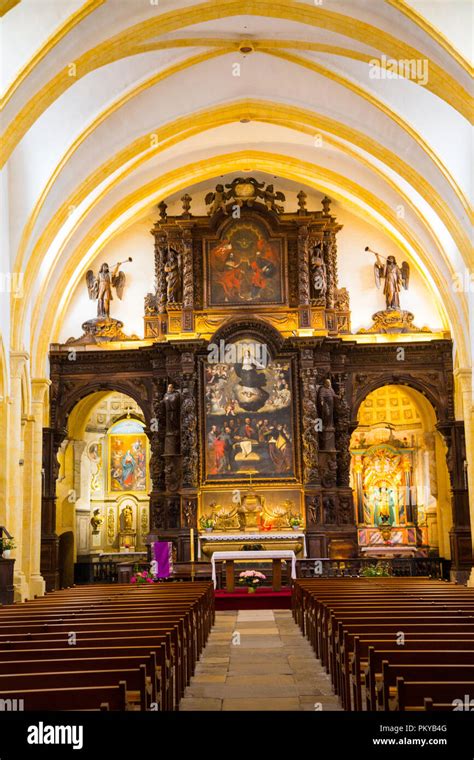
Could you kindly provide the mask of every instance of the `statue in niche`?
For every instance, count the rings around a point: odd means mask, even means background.
[[[110,301],[113,300],[112,290],[113,286],[116,290],[118,298],[122,299],[126,278],[124,272],[119,271],[119,267],[126,262],[118,262],[114,267],[111,274],[108,263],[103,263],[96,277],[91,269],[86,274],[86,281],[90,299],[97,300],[97,315],[98,319],[110,320]],[[127,261],[131,262],[133,258],[129,257]]]
[[[323,383],[319,388],[317,396],[317,401],[318,413],[320,417],[322,425],[322,429],[320,435],[320,448],[323,450],[335,450],[334,404],[337,395],[333,389],[329,378],[326,378]]]
[[[100,514],[100,509],[94,509],[93,515],[90,520],[90,523],[92,527],[92,531],[94,535],[99,534],[99,527],[104,523],[104,518]]]
[[[189,528],[196,526],[196,514],[197,502],[189,499],[184,502],[183,511],[185,526]]]
[[[319,496],[313,496],[307,503],[308,522],[313,525],[321,524],[321,501]]]
[[[162,403],[164,408],[165,428],[164,456],[177,456],[180,452],[180,413],[181,395],[179,390],[175,387],[174,383],[169,383],[166,391],[163,397]]]
[[[354,519],[353,509],[350,497],[341,497],[339,500],[339,504],[340,522],[346,524],[352,523]]]
[[[325,523],[332,524],[336,522],[336,507],[334,498],[330,496],[326,496],[323,500]]]
[[[180,502],[179,498],[171,498],[167,500],[167,505],[168,527],[171,528],[180,528]]]
[[[130,505],[127,504],[122,511],[121,515],[122,525],[122,531],[131,531],[133,528],[133,511]]]
[[[367,246],[365,250],[375,254],[376,260],[374,267],[375,283],[377,288],[380,288],[382,279],[384,279],[384,293],[387,310],[400,310],[400,299],[399,295],[402,287],[406,290],[408,289],[410,272],[409,265],[405,260],[399,268],[394,256],[391,255],[386,258],[371,249]],[[385,259],[385,265],[381,260]]]
[[[164,268],[166,275],[166,286],[167,300],[168,304],[177,303],[180,299],[180,274],[179,257],[176,251],[170,247],[168,260]]]
[[[322,252],[322,243],[320,242],[314,246],[311,258],[311,273],[314,296],[318,298],[326,296],[327,288],[327,273],[326,266],[323,259]]]

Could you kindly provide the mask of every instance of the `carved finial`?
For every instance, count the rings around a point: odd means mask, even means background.
[[[306,204],[307,194],[303,191],[305,190],[300,190],[297,196],[298,202],[298,214],[302,215],[307,214]]]
[[[167,204],[163,201],[161,201],[158,205],[159,213],[161,219],[164,223],[167,219]]]
[[[191,217],[190,210],[192,198],[189,194],[186,193],[181,199],[183,210],[183,212],[181,216],[185,218],[189,218]]]
[[[326,196],[325,195],[321,202],[321,204],[323,208],[323,215],[327,216],[330,215],[330,209],[331,199]]]

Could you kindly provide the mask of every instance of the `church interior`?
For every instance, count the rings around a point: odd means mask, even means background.
[[[0,346],[0,701],[3,710],[220,711],[453,711],[474,686],[473,641],[474,407],[472,363],[474,320],[471,185],[472,3],[422,0],[220,0],[0,0],[2,55]],[[414,633],[403,652],[393,643],[400,630]],[[65,629],[78,637],[78,646],[64,646]]]

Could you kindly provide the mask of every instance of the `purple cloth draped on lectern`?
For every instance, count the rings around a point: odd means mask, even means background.
[[[152,542],[152,554],[153,558],[157,564],[155,569],[156,571],[156,577],[161,578],[165,578],[169,577],[173,570],[172,557],[172,542],[159,542]]]

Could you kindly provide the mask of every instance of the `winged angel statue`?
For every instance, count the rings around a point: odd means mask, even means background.
[[[125,262],[118,262],[113,268],[112,272],[110,272],[108,263],[103,263],[96,277],[93,270],[88,270],[86,274],[86,281],[90,299],[97,300],[97,317],[100,319],[110,319],[110,301],[113,300],[112,287],[116,289],[117,296],[121,301],[123,294],[126,278],[124,271],[119,271],[119,267]],[[126,261],[131,262],[133,258],[129,257]]]
[[[367,246],[365,250],[375,254],[376,260],[374,267],[375,285],[380,288],[382,279],[384,279],[384,292],[387,310],[400,310],[400,300],[399,295],[402,287],[406,290],[408,289],[410,273],[409,265],[405,260],[399,268],[394,256],[391,255],[386,258],[371,249]],[[384,259],[385,263],[381,260]]]

